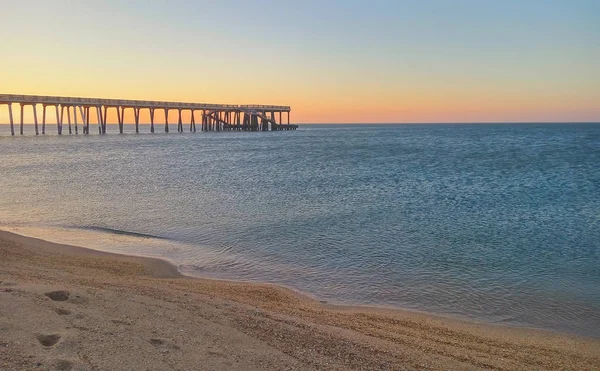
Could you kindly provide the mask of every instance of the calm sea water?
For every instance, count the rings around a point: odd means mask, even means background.
[[[311,294],[327,302],[394,306],[497,323],[535,327],[600,337],[600,125],[587,124],[507,125],[411,125],[303,126],[298,131],[269,133],[124,134],[34,137],[32,127],[27,137],[8,137],[8,126],[0,126],[0,227],[53,240],[120,252],[165,257],[189,274],[283,284]]]

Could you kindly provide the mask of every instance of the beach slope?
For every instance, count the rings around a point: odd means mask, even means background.
[[[156,370],[179,369],[235,370],[294,369],[502,369],[506,370],[565,369],[600,370],[600,341],[540,331],[472,323],[405,311],[326,305],[282,287],[184,277],[169,263],[161,260],[112,254],[53,243],[0,231],[0,369],[5,370]]]

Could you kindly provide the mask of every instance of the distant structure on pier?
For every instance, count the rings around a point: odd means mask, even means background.
[[[155,110],[164,110],[164,131],[169,133],[169,112],[175,109],[178,113],[178,121],[177,128],[178,132],[184,132],[184,124],[182,120],[182,111],[188,110],[192,113],[189,125],[189,131],[196,132],[196,112],[201,112],[201,131],[261,131],[296,130],[298,126],[290,124],[290,106],[260,105],[233,105],[132,100],[67,97],[20,95],[0,94],[0,105],[8,105],[11,133],[14,137],[15,131],[12,108],[14,104],[20,104],[20,134],[23,135],[24,127],[24,107],[32,106],[35,134],[39,135],[38,114],[37,106],[42,106],[42,134],[46,134],[46,115],[47,107],[55,107],[57,132],[60,136],[63,132],[64,114],[66,108],[69,135],[73,133],[71,119],[73,117],[74,133],[78,135],[78,112],[82,125],[83,134],[90,134],[90,117],[93,113],[97,117],[98,133],[106,134],[107,114],[108,110],[116,110],[120,134],[124,129],[124,112],[129,109],[133,110],[135,121],[135,132],[139,134],[140,118],[140,111],[145,109],[149,110],[150,118],[150,132],[155,133]],[[283,125],[282,114],[287,113],[287,123]]]

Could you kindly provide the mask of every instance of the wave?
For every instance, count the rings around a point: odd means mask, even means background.
[[[96,226],[68,226],[68,228],[74,229],[94,231],[102,232],[106,233],[136,237],[143,238],[147,238],[163,240],[169,240],[169,238],[164,237],[155,235],[136,232],[129,231],[110,228],[106,227]]]

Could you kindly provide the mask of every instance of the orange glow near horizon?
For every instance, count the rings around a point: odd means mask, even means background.
[[[379,94],[380,100],[363,96],[350,100],[348,96],[318,100],[311,100],[306,96],[289,97],[289,101],[270,99],[266,93],[263,99],[255,97],[250,98],[240,94],[238,101],[226,100],[227,94],[223,92],[213,99],[203,96],[186,96],[182,94],[164,95],[157,97],[151,97],[141,91],[138,96],[133,90],[118,96],[90,92],[79,94],[71,90],[49,93],[37,91],[27,92],[33,95],[48,95],[171,101],[242,104],[267,104],[290,105],[292,109],[290,117],[292,123],[427,123],[450,122],[555,122],[567,121],[598,122],[600,111],[594,107],[593,97],[574,97],[568,101],[558,97],[547,96],[543,99],[525,98],[496,95],[496,100],[485,96],[461,95],[452,93],[429,95],[425,92],[411,96],[407,94],[396,99]],[[0,105],[0,124],[8,124],[9,118],[7,105]],[[55,112],[53,107],[47,107],[47,123],[56,123]],[[20,108],[18,104],[13,104],[13,116],[15,124],[20,122]],[[28,105],[25,109],[25,123],[33,123],[32,109]],[[108,123],[118,123],[115,109],[108,109]],[[127,109],[125,113],[125,123],[134,123],[133,110]],[[148,110],[141,110],[140,122],[148,123],[150,119]],[[177,110],[169,112],[169,123],[176,123],[178,119]],[[164,123],[164,116],[161,109],[155,115],[155,123]],[[182,120],[189,123],[190,111],[183,111]],[[42,122],[42,106],[37,105],[38,122]],[[91,116],[90,122],[97,123],[95,112]]]

